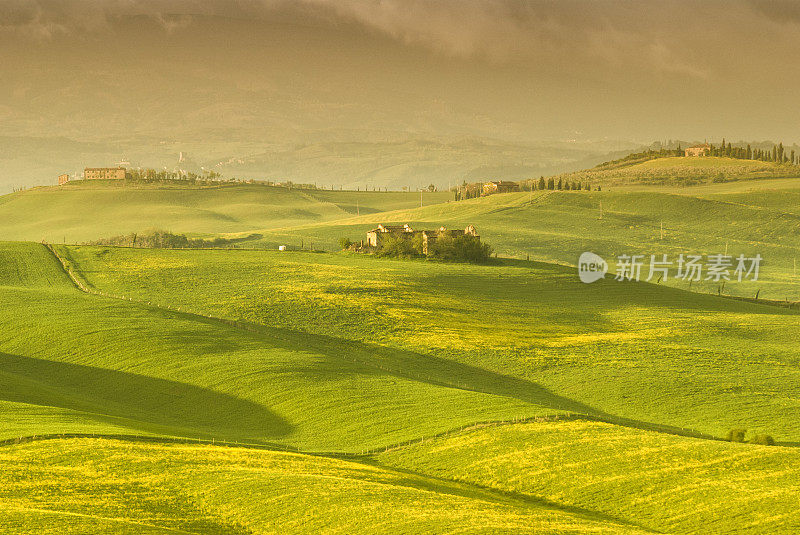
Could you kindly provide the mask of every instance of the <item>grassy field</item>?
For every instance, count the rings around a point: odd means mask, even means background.
[[[606,186],[642,183],[675,186],[686,186],[718,182],[800,176],[800,167],[787,164],[722,157],[674,157],[663,157],[605,168],[601,165],[595,168],[559,175],[554,180],[559,180],[588,182],[595,186],[599,185]]]
[[[209,235],[233,232],[244,232],[337,219],[353,215],[420,206],[420,194],[396,192],[338,192],[292,189],[259,185],[190,186],[177,184],[127,184],[111,181],[78,181],[59,187],[40,187],[0,197],[0,240],[22,240],[60,242],[83,242],[109,236],[156,229],[199,235]],[[429,204],[451,199],[451,193],[424,193],[423,202]]]
[[[0,287],[0,297],[5,304],[0,314],[0,405],[3,409],[0,438],[71,431],[76,432],[137,433],[277,443],[310,450],[361,451],[437,433],[477,421],[505,419],[555,413],[555,409],[497,393],[502,377],[490,372],[415,353],[276,326],[247,330],[213,319],[138,303],[85,294],[74,288],[45,247],[38,244],[8,244],[0,247],[0,263],[6,276]],[[171,261],[175,268],[185,264],[180,260]]]
[[[696,291],[786,301],[800,301],[797,262],[800,251],[800,216],[796,209],[800,188],[800,179],[762,179],[684,188],[626,186],[600,192],[542,192],[498,195],[456,203],[449,201],[449,193],[424,193],[424,208],[419,208],[419,194],[298,190],[252,185],[223,186],[210,188],[167,186],[123,187],[119,184],[76,184],[61,188],[40,188],[0,198],[0,214],[7,222],[0,231],[0,239],[47,239],[54,243],[90,240],[117,234],[156,228],[202,236],[253,237],[237,244],[241,247],[274,248],[282,246],[337,250],[339,238],[363,239],[365,231],[382,222],[407,223],[423,228],[446,226],[457,229],[472,223],[499,255],[574,265],[582,251],[593,250],[612,264],[618,254],[668,254],[674,259],[679,254],[761,254],[764,259],[759,281],[722,285],[713,281],[696,283],[668,280],[664,283]],[[691,158],[700,169],[705,160],[713,163],[720,159]],[[663,166],[665,158],[645,163]]]
[[[336,251],[338,237],[345,236],[357,240],[378,223],[408,223],[418,228],[438,227],[461,228],[473,223],[486,242],[490,243],[499,255],[573,265],[583,251],[592,251],[604,257],[613,267],[619,254],[669,255],[674,262],[680,253],[707,255],[721,253],[764,257],[758,282],[727,283],[724,288],[712,281],[689,284],[685,281],[670,279],[665,284],[695,291],[752,297],[758,292],[762,299],[800,301],[797,264],[800,257],[800,216],[796,209],[800,183],[781,182],[773,188],[744,191],[726,184],[698,189],[698,193],[673,191],[536,192],[496,195],[484,198],[366,216],[264,232],[261,241],[267,247],[313,241],[318,247]]]
[[[800,316],[794,311],[698,294],[651,284],[620,283],[610,280],[584,286],[569,267],[512,260],[502,265],[475,266],[375,259],[358,255],[260,251],[183,251],[80,247],[63,247],[81,275],[94,288],[148,302],[173,305],[208,315],[241,320],[286,332],[344,340],[354,347],[393,348],[390,354],[372,349],[371,361],[387,367],[416,369],[431,376],[547,408],[628,420],[633,425],[659,424],[694,429],[720,437],[736,426],[768,433],[783,441],[800,441],[800,412],[796,341],[800,333]]]
[[[592,511],[515,496],[434,477],[343,460],[286,453],[206,446],[140,444],[116,441],[85,439],[41,442],[0,448],[0,528],[7,534],[203,533],[225,535],[245,535],[275,533],[464,533],[641,534],[649,531]]]
[[[556,534],[701,533],[795,533],[800,526],[796,505],[800,494],[800,452],[792,448],[773,448],[686,438],[579,420],[479,427],[353,460],[245,448],[100,439],[60,439],[0,447],[0,528],[6,533],[204,533],[232,535],[277,533],[552,533]]]
[[[774,448],[691,439],[622,428],[601,423],[574,421],[500,426],[468,431],[429,441],[425,444],[381,454],[380,465],[409,470],[509,493],[595,511],[663,533],[797,533],[800,528],[800,451],[794,448]]]
[[[668,190],[636,186],[597,192],[525,192],[457,202],[430,195],[420,209],[418,194],[286,190],[261,186],[198,188],[74,184],[65,188],[38,189],[0,198],[0,213],[9,217],[4,236],[19,237],[59,224],[87,240],[133,230],[144,224],[192,234],[259,235],[246,244],[256,249],[176,250],[54,245],[64,264],[42,243],[0,242],[0,420],[0,496],[0,530],[4,533],[453,533],[796,533],[800,527],[797,446],[800,442],[800,314],[796,309],[718,297],[714,284],[579,282],[574,265],[580,252],[591,250],[610,260],[623,253],[759,253],[765,258],[760,281],[727,285],[723,294],[800,301],[794,261],[800,245],[800,185],[788,178]],[[455,228],[473,224],[502,257],[485,266],[382,259],[359,254],[274,250],[279,243],[335,250],[338,237],[358,238],[380,221]],[[771,447],[717,441],[734,427],[771,435],[783,445]],[[79,432],[98,436],[11,444],[16,437]],[[157,442],[170,437],[223,441],[245,447]],[[37,222],[26,215],[51,202],[58,198]]]

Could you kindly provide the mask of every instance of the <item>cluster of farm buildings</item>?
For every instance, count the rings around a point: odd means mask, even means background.
[[[691,147],[687,147],[684,152],[686,157],[696,157],[705,156],[710,153],[711,147],[709,144],[705,143],[703,144],[695,145]]]
[[[123,167],[110,167],[106,168],[84,168],[83,180],[124,180],[126,177],[126,169]],[[61,185],[65,184],[70,181],[70,174],[62,174],[58,176],[58,184]]]
[[[479,240],[480,239],[474,226],[469,224],[464,230],[449,230],[444,227],[433,230],[415,230],[409,224],[399,225],[387,225],[379,224],[378,227],[366,233],[367,238],[366,243],[361,243],[361,249],[380,249],[388,237],[398,238],[412,242],[416,237],[420,237],[422,241],[422,253],[427,255],[430,247],[436,240],[444,236],[448,236],[455,237],[467,235]]]

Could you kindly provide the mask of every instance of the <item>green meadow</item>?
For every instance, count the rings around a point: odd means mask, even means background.
[[[448,533],[467,531],[471,533],[637,534],[650,533],[632,523],[575,507],[565,507],[526,496],[519,496],[404,470],[385,468],[377,464],[288,453],[208,446],[142,444],[109,440],[85,439],[53,441],[0,448],[0,519],[4,533],[76,533],[91,534],[122,533],[208,533],[224,535],[247,535],[255,533]]]
[[[630,429],[596,422],[571,421],[486,427],[438,438],[412,448],[398,449],[378,456],[382,465],[414,471],[519,496],[541,499],[571,507],[596,511],[659,533],[794,533],[800,530],[800,512],[796,509],[800,495],[800,452],[795,448],[764,447],[693,439]]]
[[[578,281],[573,268],[551,264],[509,260],[488,266],[374,259],[363,255],[241,250],[196,251],[82,247],[60,247],[89,288],[145,302],[175,306],[206,316],[237,320],[306,337],[310,345],[317,336],[349,341],[352,347],[390,347],[392,352],[375,352],[368,360],[393,369],[413,369],[437,381],[449,379],[467,388],[493,393],[556,410],[594,415],[642,426],[671,426],[722,437],[730,428],[743,427],[768,433],[783,441],[800,441],[800,412],[796,341],[800,335],[799,315],[793,310],[709,296],[652,284],[603,281],[588,286]]]
[[[209,235],[231,232],[246,232],[332,220],[350,216],[420,206],[420,193],[310,190],[253,184],[226,184],[205,186],[174,183],[131,183],[108,181],[74,181],[63,186],[39,187],[0,197],[0,240],[24,240],[74,243],[95,240],[99,238],[155,229],[195,235]],[[448,192],[424,193],[424,200],[427,204],[442,202],[452,197]]]
[[[352,218],[321,224],[310,224],[273,230],[265,229],[260,240],[264,247],[273,248],[280,244],[297,245],[311,241],[318,247],[336,251],[338,237],[345,236],[357,241],[379,223],[408,223],[417,228],[462,228],[472,223],[485,241],[491,244],[500,256],[576,266],[579,255],[585,251],[595,252],[607,260],[613,272],[618,254],[645,254],[646,262],[642,278],[647,279],[650,254],[659,258],[665,253],[673,263],[672,276],[662,284],[693,291],[752,298],[757,294],[764,300],[799,302],[800,218],[796,206],[800,188],[800,178],[778,181],[769,180],[737,183],[680,189],[649,188],[645,190],[621,188],[597,192],[554,191],[513,193]],[[691,284],[674,278],[679,254],[711,255],[720,254],[754,256],[759,253],[763,258],[758,280],[722,283],[703,280]]]
[[[133,302],[82,293],[68,280],[43,244],[10,244],[0,247],[3,271],[11,275],[0,288],[5,306],[0,314],[0,343],[2,347],[2,400],[8,411],[0,431],[0,438],[67,432],[140,433],[283,445],[308,450],[359,452],[425,436],[481,420],[502,420],[554,412],[531,402],[483,392],[480,382],[499,383],[497,376],[488,372],[469,378],[478,382],[470,385],[455,384],[453,373],[467,377],[473,368],[405,352],[368,343],[353,344],[334,336],[311,336],[301,331],[282,328],[244,329],[210,318],[139,302]],[[25,267],[37,264],[50,266],[50,270],[30,272]]]
[[[645,184],[675,186],[681,187],[712,183],[720,183],[745,180],[791,177],[800,177],[800,167],[791,164],[724,157],[682,157],[660,157],[644,161],[622,162],[616,165],[601,164],[594,168],[560,175],[555,179],[586,182],[594,185],[615,186],[630,184]]]
[[[798,451],[800,440],[800,312],[795,258],[800,246],[800,179],[767,177],[689,187],[615,186],[599,191],[520,192],[456,202],[445,192],[417,193],[342,192],[245,185],[203,186],[77,183],[59,188],[36,188],[0,198],[0,247],[0,530],[4,533],[653,533],[795,533],[800,529]],[[499,255],[483,265],[380,258],[337,250],[339,237],[357,240],[378,223],[408,223],[419,228],[474,226]],[[614,261],[619,254],[722,254],[764,257],[758,282],[615,281]],[[152,249],[81,245],[90,240],[156,228],[203,237],[249,238],[225,249]],[[611,261],[612,274],[592,285],[579,282],[575,263],[587,249]],[[776,447],[724,441],[732,428],[775,438]],[[719,164],[698,159],[698,168]]]

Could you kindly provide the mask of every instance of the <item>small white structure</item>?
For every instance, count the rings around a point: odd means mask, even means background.
[[[284,245],[280,245],[278,248],[279,251],[284,251],[286,250],[286,246]]]

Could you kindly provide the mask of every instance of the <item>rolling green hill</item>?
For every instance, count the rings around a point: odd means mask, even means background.
[[[579,181],[605,187],[629,184],[644,184],[682,186],[687,186],[707,183],[754,179],[793,177],[800,177],[800,167],[788,164],[722,157],[683,157],[674,156],[650,159],[644,161],[624,162],[617,165],[601,164],[594,168],[555,176],[555,180]]]
[[[758,292],[762,299],[800,301],[796,264],[800,256],[800,216],[797,211],[800,181],[751,182],[753,190],[744,189],[745,182],[701,187],[686,194],[671,190],[578,192],[557,191],[553,192],[514,193],[411,209],[262,232],[261,242],[267,247],[313,241],[316,247],[336,250],[338,237],[345,236],[357,241],[378,223],[409,223],[416,228],[435,228],[442,225],[452,228],[463,228],[470,224],[475,225],[483,240],[491,244],[499,255],[575,265],[581,252],[594,251],[613,265],[619,254],[668,255],[674,261],[679,254],[700,254],[761,255],[764,259],[759,281],[728,284],[723,288],[711,281],[690,284],[684,281],[667,280],[666,284],[695,291],[752,297]]]
[[[445,225],[455,229],[472,223],[500,255],[573,265],[584,250],[593,250],[613,264],[617,254],[728,254],[762,255],[765,261],[759,282],[725,285],[701,282],[690,287],[694,291],[763,298],[782,301],[800,301],[796,280],[800,227],[796,205],[800,189],[800,179],[765,179],[699,186],[691,189],[655,188],[640,190],[628,186],[600,192],[541,192],[498,195],[454,203],[446,192],[423,194],[424,207],[419,209],[419,193],[388,193],[296,190],[254,185],[223,186],[208,188],[177,186],[122,187],[118,184],[74,184],[64,188],[42,188],[0,197],[0,215],[6,223],[0,229],[0,238],[75,242],[156,228],[193,235],[237,237],[239,247],[275,248],[279,245],[337,250],[339,237],[362,240],[365,231],[382,222],[408,223],[423,228]],[[665,283],[688,289],[688,283],[669,280]],[[652,165],[669,159],[647,161]]]
[[[468,528],[471,533],[631,534],[636,533],[795,533],[800,523],[796,504],[800,493],[799,452],[793,448],[771,448],[694,439],[628,429],[595,422],[569,420],[472,428],[365,458],[345,459],[246,448],[82,438],[52,440],[0,447],[0,525],[5,533],[207,533],[237,535],[281,532],[306,533],[450,533]]]
[[[155,305],[160,299],[147,299],[139,303],[82,293],[67,279],[44,245],[11,244],[0,247],[0,267],[13,275],[0,286],[0,297],[5,305],[0,312],[0,438],[61,432],[130,433],[198,437],[264,443],[277,443],[309,450],[361,451],[421,437],[477,421],[515,418],[562,412],[557,408],[538,404],[533,394],[524,399],[505,396],[503,376],[482,369],[363,341],[359,344],[336,337],[272,325],[254,329]],[[185,261],[176,258],[169,263],[176,268],[186,267]],[[153,258],[140,265],[164,265],[161,259]],[[169,306],[182,309],[185,305],[175,302]],[[305,318],[314,323],[313,313]]]
[[[122,533],[139,534],[182,533],[233,535],[283,533],[453,533],[467,528],[472,533],[642,534],[650,531],[593,511],[513,495],[415,473],[337,459],[287,453],[206,446],[148,444],[84,439],[42,442],[0,448],[0,529],[6,534]]]
[[[230,236],[258,234],[245,249],[178,250],[0,242],[0,481],[0,531],[11,533],[273,533],[277,527],[297,532],[445,532],[624,533],[794,533],[799,526],[796,445],[800,443],[799,314],[795,309],[705,295],[714,285],[620,283],[611,278],[589,285],[579,283],[573,266],[582,251],[592,250],[611,260],[620,253],[761,253],[765,259],[761,281],[727,285],[724,294],[800,299],[793,262],[800,246],[799,187],[793,179],[708,184],[684,190],[620,188],[599,192],[524,192],[449,203],[447,194],[429,195],[420,209],[418,194],[289,190],[255,185],[202,188],[73,184],[65,188],[38,189],[0,198],[0,214],[16,214],[3,230],[12,236],[44,229],[77,198],[84,210],[72,213],[72,232],[93,238],[129,231],[156,219],[175,232]],[[277,244],[299,245],[300,239],[334,251],[339,237],[357,238],[380,221],[455,228],[473,224],[503,257],[487,265],[391,260],[356,254],[274,250]],[[716,441],[734,427],[772,436],[783,446],[770,447]],[[15,437],[71,433],[99,436],[14,444]],[[241,447],[160,443],[172,437],[236,444]],[[41,224],[17,218],[49,205]]]
[[[795,533],[800,529],[800,511],[796,508],[800,497],[800,452],[795,448],[775,448],[699,440],[628,429],[595,422],[571,421],[498,426],[466,431],[434,439],[413,447],[395,450],[378,456],[381,465],[415,472],[602,513],[662,533]]]
[[[110,181],[76,181],[60,187],[40,187],[0,197],[0,240],[20,240],[60,242],[82,242],[115,235],[159,229],[180,233],[209,235],[320,222],[354,215],[419,206],[421,194],[394,192],[339,192],[292,189],[259,185],[192,186],[179,184],[126,184]],[[449,200],[452,196],[446,192],[424,194],[423,202],[430,204]]]
[[[796,364],[799,315],[791,310],[708,296],[652,284],[621,283],[611,280],[583,285],[570,267],[520,261],[484,266],[384,260],[359,255],[230,250],[206,251],[79,247],[60,247],[90,287],[113,294],[232,320],[241,320],[283,333],[298,333],[297,347],[314,346],[318,336],[336,339],[351,355],[366,343],[369,362],[395,370],[414,370],[434,378],[549,409],[594,415],[636,427],[675,426],[720,437],[734,427],[748,427],[786,441],[800,441],[800,411]]]

